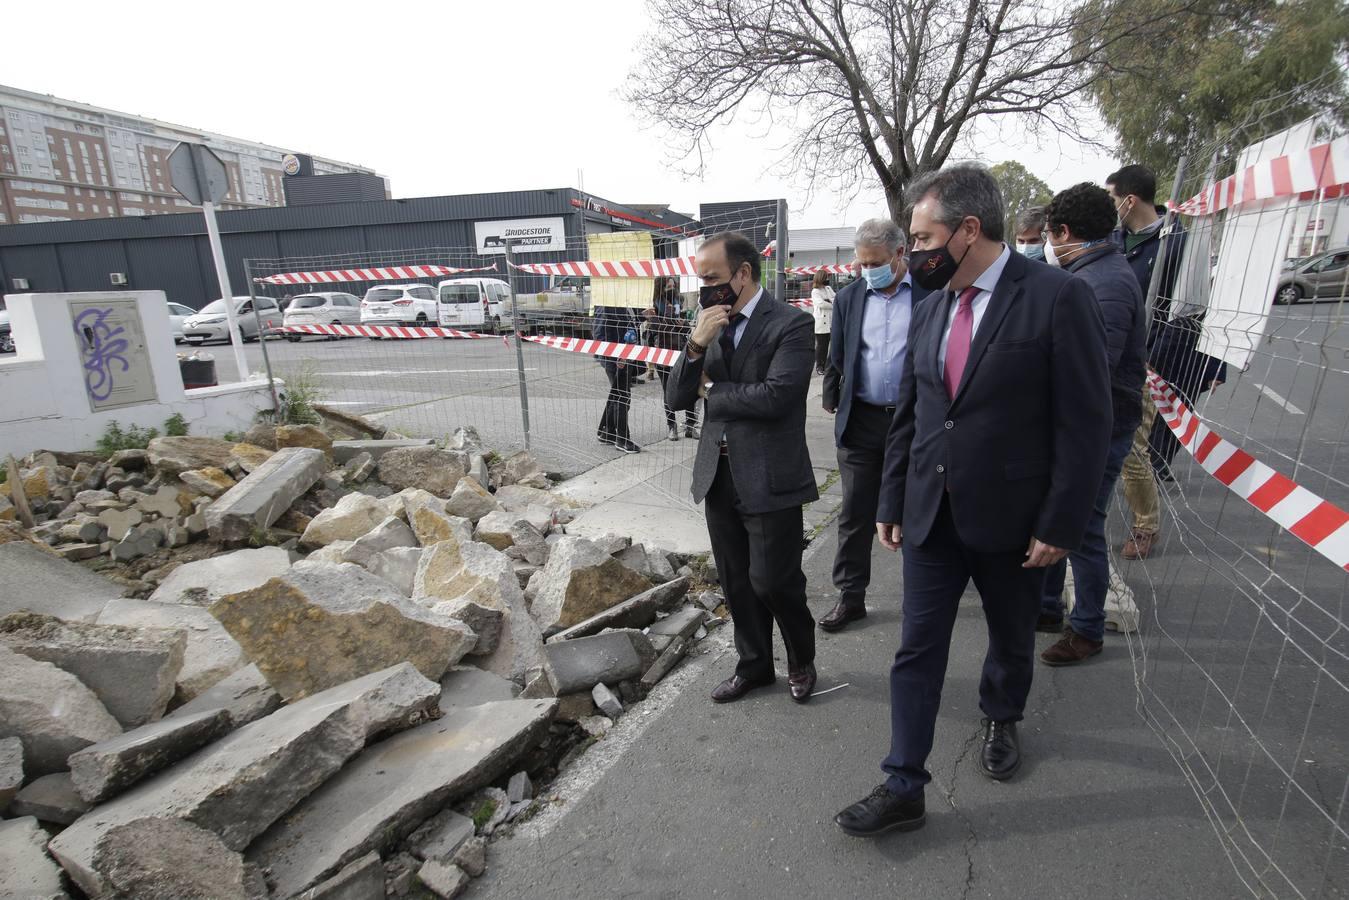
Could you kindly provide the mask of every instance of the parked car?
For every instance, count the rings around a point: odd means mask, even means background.
[[[433,325],[438,319],[437,289],[429,285],[415,284],[372,287],[366,293],[360,304],[360,322],[364,325]]]
[[[593,326],[588,313],[590,306],[590,281],[589,277],[555,276],[549,288],[532,295],[520,295],[517,300],[521,322],[512,322],[508,308],[504,319],[513,329],[525,334],[551,333],[559,335],[588,336]]]
[[[0,300],[0,353],[12,353],[16,350],[12,335],[10,323],[10,315],[2,298]]]
[[[500,328],[503,314],[509,319],[510,301],[510,288],[508,283],[499,279],[483,278],[458,278],[440,282],[438,286],[438,322],[443,328],[477,328],[496,333]]]
[[[225,301],[217,299],[184,321],[184,339],[188,344],[197,345],[210,341],[232,342],[228,329]],[[232,297],[240,337],[246,342],[258,340],[258,325],[253,313],[252,297]],[[272,327],[282,319],[276,300],[266,297],[257,297],[258,311],[264,329]]]
[[[1340,248],[1310,257],[1293,268],[1284,270],[1280,276],[1273,303],[1284,305],[1295,303],[1304,298],[1337,298],[1349,295],[1349,248]]]
[[[184,339],[184,324],[186,319],[196,314],[196,310],[181,303],[168,302],[170,320],[174,343],[181,343]]]
[[[338,292],[319,292],[292,297],[284,313],[283,322],[284,326],[329,324],[334,325],[360,325],[362,319],[361,300],[354,295]],[[285,333],[286,339],[292,342],[299,342],[304,335],[293,333]]]

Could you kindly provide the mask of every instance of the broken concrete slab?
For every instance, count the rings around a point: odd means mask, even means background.
[[[312,519],[301,538],[301,544],[307,547],[322,547],[339,540],[354,541],[370,532],[386,519],[387,513],[380,501],[363,493],[351,493],[342,497],[335,506],[325,509]]]
[[[682,606],[667,617],[652,624],[648,630],[648,635],[688,639],[707,621],[707,612],[699,606]]]
[[[230,714],[224,707],[192,714],[175,716],[145,725],[76,752],[69,757],[70,773],[79,796],[88,803],[103,802],[191,753],[227,732],[234,726]]]
[[[605,610],[592,617],[548,638],[549,644],[596,634],[608,628],[643,628],[655,621],[657,612],[669,608],[686,596],[691,582],[688,577],[680,577],[659,585]]]
[[[498,550],[504,550],[513,544],[512,527],[520,518],[518,514],[497,510],[489,513],[481,518],[477,523],[475,531],[475,539],[480,542],[489,544]]]
[[[32,777],[66,770],[69,755],[82,748],[122,733],[122,728],[92,691],[74,676],[50,663],[36,660],[0,645],[0,738],[19,737],[23,743],[25,772]]]
[[[283,574],[291,564],[290,553],[278,547],[263,547],[255,549],[245,549],[181,565],[175,569],[148,598],[150,602],[165,603],[184,603],[207,607],[224,595],[259,586],[275,575]]]
[[[149,816],[188,820],[217,834],[230,850],[240,851],[301,800],[343,767],[372,737],[409,726],[433,713],[440,685],[424,678],[410,664],[404,663],[313,695],[225,736],[165,771],[95,809],[52,840],[49,850],[90,897],[105,896],[113,887],[94,862],[99,842],[110,830]]]
[[[185,471],[211,467],[223,469],[229,465],[231,451],[234,445],[225,441],[207,437],[180,436],[154,438],[147,447],[148,460],[159,474],[176,476]]]
[[[546,565],[539,576],[540,584],[531,605],[531,611],[542,629],[569,628],[651,588],[650,581],[633,571],[586,538],[567,535],[553,545]]]
[[[669,581],[675,577],[674,569],[671,565],[667,554],[658,548],[640,544],[635,544],[615,555],[617,559],[635,571],[655,581]]]
[[[334,441],[332,447],[333,459],[340,464],[344,464],[361,453],[368,453],[377,463],[383,455],[391,450],[434,446],[434,442],[431,438],[419,439],[354,440]]]
[[[352,564],[333,565],[306,561],[295,564],[285,575],[273,578],[263,586],[223,597],[209,608],[211,613],[223,624],[282,697],[291,702],[406,659],[428,678],[437,679],[472,648],[477,636],[463,623],[437,614],[409,600],[387,582]]]
[[[462,622],[474,632],[477,638],[472,650],[466,655],[477,656],[488,656],[494,652],[499,642],[502,621],[505,613],[503,608],[484,605],[466,597],[459,597],[454,600],[437,603],[433,608],[434,612]]]
[[[26,610],[51,615],[69,621],[93,621],[108,602],[121,596],[122,588],[102,576],[36,545],[21,541],[0,542],[0,583],[5,587],[0,593],[0,615]]]
[[[386,900],[385,870],[378,853],[370,853],[345,867],[335,875],[312,888],[296,896],[293,900]]]
[[[238,728],[271,713],[281,705],[280,695],[269,684],[256,665],[250,664],[226,676],[165,717],[165,721],[220,710],[225,712],[232,728]]]
[[[377,554],[391,549],[418,547],[417,537],[407,523],[395,516],[389,516],[381,521],[376,527],[357,539],[343,554],[342,560],[364,566]]]
[[[416,574],[424,551],[419,547],[399,547],[373,555],[365,564],[365,568],[370,572],[394,585],[406,596],[411,597],[414,590]]]
[[[476,523],[485,516],[501,509],[500,505],[478,480],[471,475],[467,475],[458,482],[446,505],[446,511],[451,515],[467,518]]]
[[[57,547],[56,552],[61,558],[70,561],[79,561],[93,558],[101,555],[101,545],[96,543],[71,543]]]
[[[596,710],[591,692],[584,690],[562,695],[558,697],[559,706],[556,718],[563,721],[576,722],[595,714]]]
[[[21,739],[16,736],[0,739],[0,818],[5,815],[9,804],[24,782],[24,767],[23,748]],[[442,699],[445,694],[442,686]]]
[[[514,699],[519,689],[514,683],[496,674],[468,666],[454,666],[441,679],[440,709],[444,713],[492,702]]]
[[[581,509],[581,504],[564,496],[548,491],[521,485],[510,485],[499,488],[494,497],[501,506],[510,512],[524,512],[534,505],[553,511]]]
[[[181,818],[147,817],[112,828],[100,839],[94,859],[94,868],[106,874],[107,882],[116,896],[146,900],[206,900],[266,900],[268,893],[261,871],[246,864],[241,854],[231,850],[217,835]]]
[[[408,520],[421,546],[428,548],[440,542],[454,540],[460,543],[472,542],[472,523],[466,518],[451,516],[430,504],[419,504],[408,508]]]
[[[588,692],[598,683],[615,683],[640,677],[657,658],[648,638],[638,630],[623,629],[544,646],[544,671],[558,696],[579,692]]]
[[[59,825],[69,825],[91,809],[93,805],[80,797],[74,786],[70,772],[59,772],[37,778],[18,792],[11,804],[10,814],[15,817],[32,816],[43,822]]]
[[[519,590],[511,561],[498,551],[486,544],[452,537],[434,544],[424,550],[414,584],[413,599],[431,608],[437,603],[463,598],[497,609],[505,609]]]
[[[387,849],[453,798],[464,795],[500,775],[537,742],[547,730],[556,706],[555,702],[511,700],[464,709],[395,736],[367,749],[334,777],[297,806],[248,849],[248,858],[274,873],[276,895],[289,896],[308,888],[369,851]]]
[[[449,809],[440,812],[417,829],[408,840],[409,849],[418,859],[450,862],[462,844],[474,836],[475,827],[471,818]]]
[[[229,542],[244,540],[255,530],[269,528],[301,496],[323,476],[326,465],[322,452],[311,448],[287,448],[276,453],[208,507],[204,512],[212,539]]]
[[[190,700],[209,688],[221,679],[249,663],[242,649],[206,608],[193,605],[157,603],[127,598],[109,601],[97,619],[99,624],[161,629],[182,630],[187,636],[182,665],[176,679],[175,698],[180,702]]]
[[[54,617],[22,612],[0,618],[0,643],[33,659],[53,664],[74,675],[88,687],[123,727],[135,727],[162,716],[174,694],[176,681],[183,664],[187,636],[185,632],[161,630],[150,631],[122,626],[64,622]]]
[[[45,851],[48,836],[34,817],[0,821],[0,884],[6,896],[28,900],[70,900],[62,885],[61,870]]]
[[[656,686],[675,666],[682,659],[691,643],[691,639],[676,637],[668,644],[648,670],[643,674],[640,680],[640,686],[648,691]]]
[[[467,888],[471,880],[467,873],[455,865],[442,863],[435,860],[428,860],[422,864],[417,874],[418,880],[433,894],[442,900],[453,900],[461,895]]]
[[[424,489],[439,497],[450,497],[460,479],[467,474],[468,456],[462,452],[442,450],[431,447],[413,447],[389,450],[378,459],[378,480],[396,490],[412,487]]]

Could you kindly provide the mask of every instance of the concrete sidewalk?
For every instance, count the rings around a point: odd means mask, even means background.
[[[1039,667],[1022,731],[1025,766],[1008,784],[981,777],[972,756],[979,730],[977,686],[987,636],[976,596],[967,593],[958,619],[931,767],[935,779],[927,794],[929,818],[924,830],[869,841],[846,837],[832,824],[832,815],[882,781],[879,763],[888,745],[888,667],[898,639],[899,558],[876,548],[872,614],[861,629],[819,637],[820,689],[848,685],[797,707],[786,694],[784,652],[778,647],[779,684],[735,704],[714,707],[707,694],[733,667],[729,627],[704,643],[707,652],[688,661],[549,789],[554,804],[491,848],[489,873],[470,890],[473,898],[797,897],[1159,897],[1228,898],[1246,895],[1178,767],[1136,712],[1132,665],[1124,638],[1108,634],[1105,653],[1084,668],[1057,670]],[[829,579],[836,529],[830,526],[807,553],[812,609],[821,615],[833,600]]]

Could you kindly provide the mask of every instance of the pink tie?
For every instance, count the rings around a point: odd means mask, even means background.
[[[973,327],[972,301],[981,289],[971,285],[961,293],[958,299],[958,306],[948,339],[944,371],[944,375],[949,397],[954,400],[969,356]]]

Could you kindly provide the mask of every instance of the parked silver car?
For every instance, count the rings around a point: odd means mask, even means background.
[[[284,326],[306,325],[361,325],[361,300],[354,295],[340,292],[318,292],[296,296],[291,299],[284,312]],[[292,342],[299,342],[304,335],[296,333],[286,333],[285,338]]]
[[[1281,305],[1295,303],[1305,298],[1330,299],[1349,296],[1349,248],[1340,248],[1307,258],[1293,267],[1282,270],[1276,290],[1274,302]]]
[[[232,343],[228,330],[226,310],[223,300],[216,300],[184,321],[184,339],[188,344],[199,345],[208,341],[220,341]],[[244,296],[231,298],[235,308],[236,320],[241,339],[246,342],[258,340],[258,324],[253,314],[252,298]],[[281,313],[274,299],[266,297],[258,297],[258,312],[265,330],[281,323]]]
[[[175,343],[181,343],[184,339],[184,324],[188,318],[196,315],[197,311],[183,304],[169,301],[168,306],[172,334]]]

